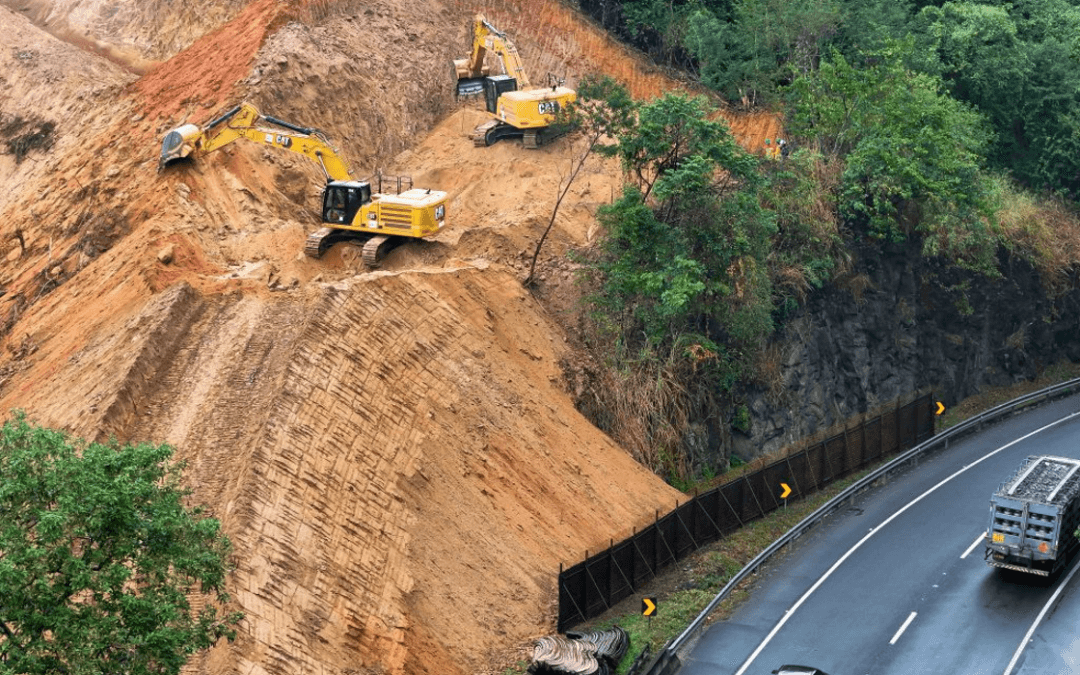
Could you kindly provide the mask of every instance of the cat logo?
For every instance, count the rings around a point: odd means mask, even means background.
[[[549,101],[540,101],[538,104],[538,112],[542,115],[557,115],[560,109],[560,103],[556,100],[551,100]]]

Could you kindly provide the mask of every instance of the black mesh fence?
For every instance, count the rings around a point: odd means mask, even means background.
[[[905,405],[894,408],[841,433],[701,494],[664,515],[657,514],[655,522],[646,528],[573,566],[560,571],[558,631],[563,632],[581,622],[597,616],[634,593],[662,570],[705,545],[778,508],[783,504],[779,493],[781,482],[792,488],[788,500],[803,497],[870,464],[916,445],[934,435],[933,395],[926,394]]]

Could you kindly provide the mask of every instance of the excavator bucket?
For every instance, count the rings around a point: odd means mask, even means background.
[[[195,143],[202,134],[201,128],[192,124],[186,124],[169,131],[165,136],[162,142],[161,153],[159,159],[158,171],[173,162],[187,157],[193,151]]]
[[[187,157],[199,147],[204,141],[207,133],[219,124],[234,118],[246,106],[242,104],[232,108],[202,127],[192,124],[186,124],[175,128],[166,134],[163,140],[158,168],[159,172],[170,163]],[[258,112],[254,107],[247,105],[248,123],[254,121],[258,116]],[[281,123],[273,118],[266,118],[270,121]]]
[[[457,80],[457,86],[456,95],[458,98],[478,95],[483,92],[484,80],[482,76],[477,78],[465,78]]]
[[[456,88],[456,97],[461,97],[474,96],[482,93],[483,90],[484,76],[488,74],[486,68],[480,68],[479,72],[471,70],[469,63],[469,59],[455,59],[452,63],[454,77],[457,83]]]

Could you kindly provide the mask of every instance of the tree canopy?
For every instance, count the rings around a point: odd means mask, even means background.
[[[969,105],[987,119],[994,139],[981,150],[988,167],[1009,174],[1026,187],[1055,192],[1076,200],[1080,195],[1080,7],[1075,0],[997,0],[946,2],[939,0],[619,0],[582,0],[581,6],[608,27],[667,63],[682,65],[731,103],[775,105],[783,89],[804,77],[811,77],[828,54],[836,51],[855,69],[871,68],[875,61],[865,56],[883,51],[891,43],[914,40],[917,47],[904,63],[912,73],[941,79],[944,95]]]
[[[905,64],[911,57],[913,50],[912,42],[891,44],[888,48],[866,57],[869,62],[857,68],[836,51],[814,72],[791,85],[792,131],[832,155],[844,158],[838,205],[841,216],[854,225],[863,224],[872,236],[898,242],[915,233],[921,234],[927,253],[947,253],[958,261],[989,272],[994,266],[998,241],[991,231],[992,214],[980,174],[981,161],[992,136],[981,115],[966,105],[946,95],[939,78],[910,70]]]
[[[204,516],[202,509],[185,507],[186,492],[180,485],[181,466],[170,462],[172,448],[162,445],[81,442],[62,432],[34,425],[20,412],[0,428],[0,616],[0,673],[80,675],[86,673],[177,674],[189,656],[223,637],[232,639],[241,615],[226,609],[230,599],[224,589],[230,546],[217,521]],[[192,597],[201,595],[199,611],[193,610]]]
[[[639,326],[649,345],[671,345],[690,335],[692,343],[706,345],[726,373],[737,364],[745,347],[755,344],[772,330],[769,280],[764,268],[771,235],[776,231],[775,221],[759,200],[758,160],[737,145],[724,123],[704,98],[671,93],[651,102],[638,104],[634,114],[617,131],[608,152],[619,157],[628,180],[621,198],[599,212],[605,231],[596,268],[602,280],[602,292],[594,300],[617,324]]]

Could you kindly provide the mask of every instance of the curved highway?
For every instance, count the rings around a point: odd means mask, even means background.
[[[832,675],[912,675],[920,673],[950,675],[1065,675],[1080,672],[1080,566],[1072,566],[1053,579],[991,568],[984,562],[982,538],[989,521],[991,495],[1029,454],[1050,454],[1080,459],[1080,396],[1072,396],[1006,420],[959,441],[895,476],[890,482],[858,496],[771,561],[759,574],[749,598],[728,619],[713,624],[684,658],[680,675],[753,675],[769,673],[782,664],[812,665]]]

